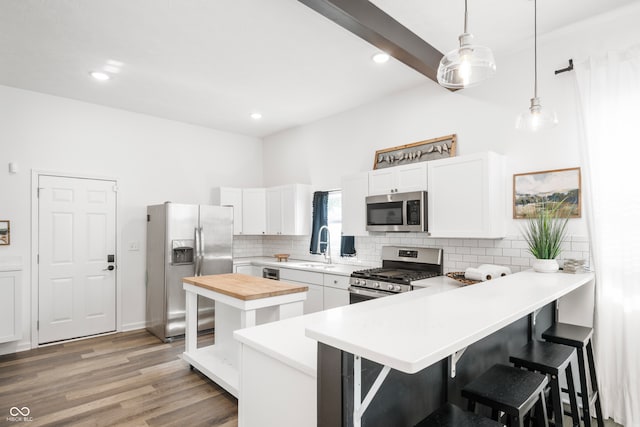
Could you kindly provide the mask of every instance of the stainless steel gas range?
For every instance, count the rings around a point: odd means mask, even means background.
[[[349,291],[351,304],[371,299],[410,291],[420,286],[421,282],[429,278],[443,275],[443,250],[438,248],[427,248],[392,246],[384,246],[382,250],[382,267],[356,271],[351,274]]]

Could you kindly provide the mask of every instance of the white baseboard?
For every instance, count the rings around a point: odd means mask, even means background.
[[[11,342],[0,344],[0,355],[10,354],[24,351],[31,350],[31,340],[23,340],[16,342]]]
[[[121,325],[121,332],[126,332],[135,330],[144,329],[146,328],[146,321],[143,321],[139,322],[135,322]]]

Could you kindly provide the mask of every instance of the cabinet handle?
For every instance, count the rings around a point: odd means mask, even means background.
[[[334,280],[334,284],[337,284],[339,282],[336,280]]]

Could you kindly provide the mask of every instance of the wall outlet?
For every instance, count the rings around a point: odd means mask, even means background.
[[[128,250],[131,251],[139,251],[140,248],[139,243],[138,241],[131,241],[130,243],[129,241]]]

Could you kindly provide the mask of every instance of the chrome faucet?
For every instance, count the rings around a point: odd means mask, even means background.
[[[324,225],[319,228],[318,235],[317,252],[323,254],[326,262],[331,265],[331,262],[330,231],[327,225]],[[326,231],[326,241],[321,241],[321,234],[323,229],[327,230]],[[320,248],[322,243],[326,243],[326,247],[323,253]]]

